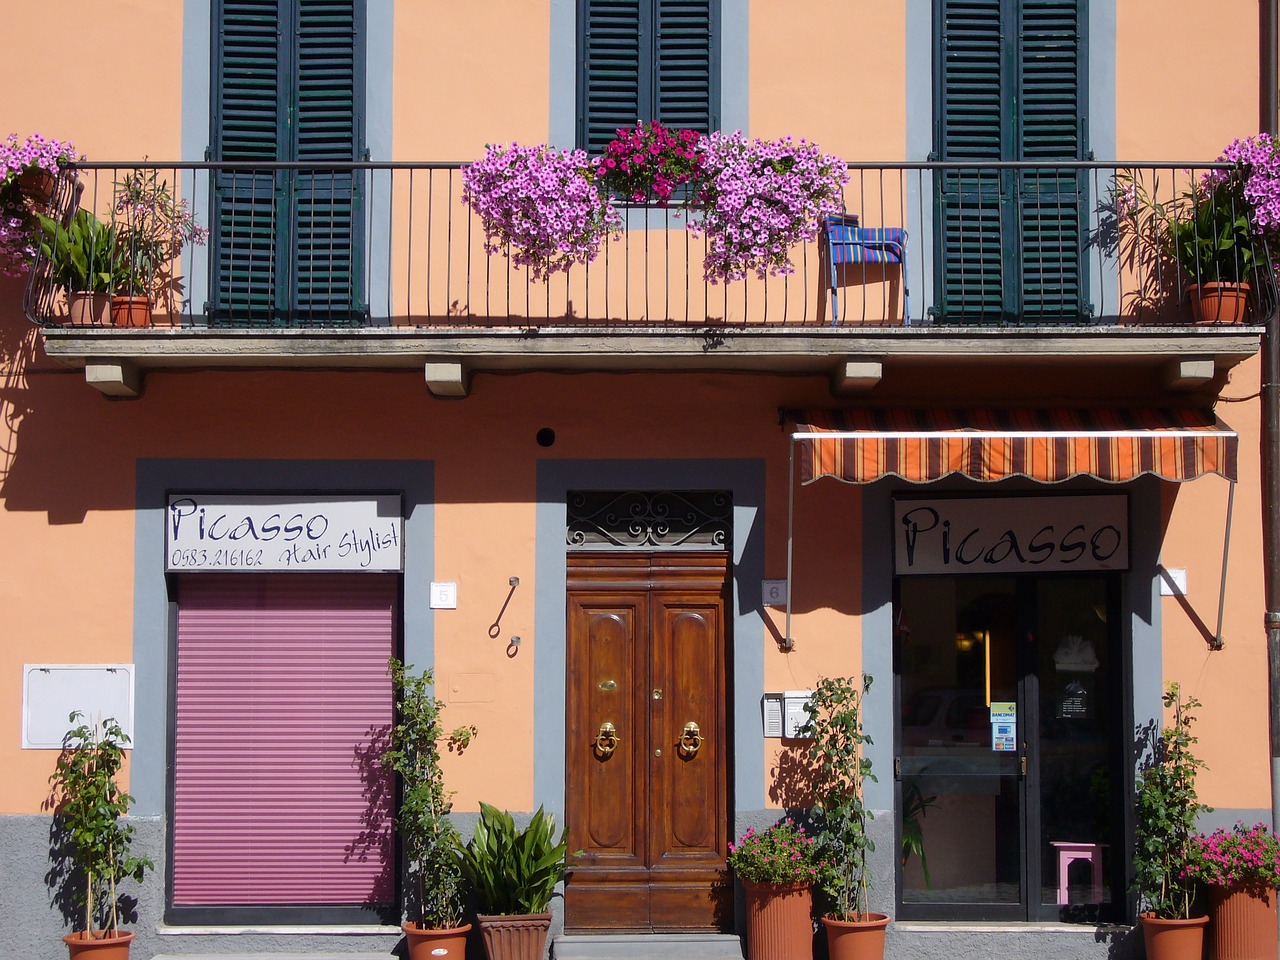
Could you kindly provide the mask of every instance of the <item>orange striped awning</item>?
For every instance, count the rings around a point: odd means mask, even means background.
[[[1232,481],[1236,480],[1238,436],[1209,409],[1080,410],[1076,409],[1011,410],[979,409],[937,410],[845,409],[784,411],[801,464],[802,484],[827,476],[851,483],[869,483],[889,475],[922,484],[955,474],[986,482],[1019,476],[1050,484],[1082,476],[1120,484],[1147,473],[1168,481],[1186,481],[1214,472]]]

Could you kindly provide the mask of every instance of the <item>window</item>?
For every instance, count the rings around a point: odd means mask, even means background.
[[[300,170],[255,170],[243,167],[214,175],[212,323],[233,321],[236,325],[339,324],[358,322],[365,313],[362,287],[363,183],[350,170],[322,169],[325,162],[365,159],[363,116],[365,61],[364,0],[216,0],[214,7],[214,61],[211,159],[222,161],[296,161],[318,165]]]
[[[943,161],[1044,161],[1045,168],[995,169],[971,168],[935,176],[935,205],[939,231],[936,308],[940,322],[1059,323],[1086,317],[1084,262],[1085,179],[1082,172],[1053,166],[1061,162],[1086,159],[1085,27],[1087,0],[937,0],[935,7],[935,157]]]
[[[579,0],[577,145],[594,154],[601,153],[618,128],[634,125],[638,120],[657,120],[668,126],[689,128],[707,133],[719,127],[719,0]]]

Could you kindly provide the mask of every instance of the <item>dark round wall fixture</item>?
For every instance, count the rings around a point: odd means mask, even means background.
[[[539,445],[543,447],[550,447],[555,443],[556,437],[555,431],[547,426],[538,430],[536,436],[536,440]]]

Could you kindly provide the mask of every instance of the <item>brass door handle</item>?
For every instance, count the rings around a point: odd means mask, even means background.
[[[593,751],[599,759],[604,760],[613,754],[620,740],[613,722],[607,721],[601,723],[598,734],[593,741]]]
[[[697,722],[690,721],[685,725],[682,735],[677,744],[677,749],[680,756],[685,759],[692,759],[699,751],[704,740]]]

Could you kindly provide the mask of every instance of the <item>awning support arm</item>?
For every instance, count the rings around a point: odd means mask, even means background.
[[[1216,634],[1210,645],[1211,650],[1222,650],[1224,645],[1223,632],[1223,625],[1225,609],[1225,599],[1227,584],[1227,570],[1235,489],[1236,481],[1232,479],[1229,483],[1229,490],[1226,514],[1221,572],[1219,603]]]
[[[787,553],[786,566],[786,593],[784,635],[781,646],[784,651],[792,651],[794,644],[791,633],[794,521],[795,451],[796,442],[794,436],[791,436],[789,446],[788,505]]]

